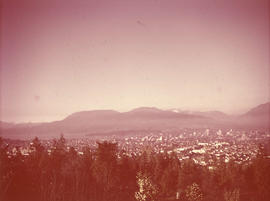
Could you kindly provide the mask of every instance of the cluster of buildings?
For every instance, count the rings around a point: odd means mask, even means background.
[[[123,150],[127,155],[141,155],[145,150],[150,148],[152,152],[167,154],[175,153],[180,160],[191,159],[196,163],[205,166],[211,167],[217,160],[226,162],[233,161],[239,163],[248,162],[257,156],[259,144],[263,144],[270,145],[270,131],[250,130],[240,130],[202,129],[183,129],[181,130],[147,131],[142,131],[134,133],[125,132],[122,135],[120,130],[117,135],[97,135],[93,136],[89,135],[87,137],[75,139],[67,139],[66,144],[68,149],[72,146],[79,154],[83,154],[83,150],[86,146],[93,150],[98,146],[97,142],[109,141],[115,143],[117,143],[119,150]],[[29,155],[30,152],[33,151],[31,141],[9,140],[5,140],[7,144],[9,144],[8,154],[13,155],[19,151],[23,155]],[[41,140],[42,144],[50,155],[54,145],[55,140]]]

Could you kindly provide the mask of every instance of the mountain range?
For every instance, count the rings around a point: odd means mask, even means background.
[[[120,112],[112,110],[97,110],[76,112],[59,121],[44,123],[24,123],[16,124],[14,123],[0,122],[0,135],[4,137],[15,138],[32,138],[34,135],[42,138],[58,137],[62,132],[65,136],[78,137],[99,133],[98,134],[124,132],[131,131],[150,130],[178,129],[183,128],[236,128],[259,129],[270,129],[270,102],[260,105],[251,109],[247,112],[241,115],[235,116],[229,115],[219,111],[209,111],[205,112],[193,111],[184,111],[177,109],[163,110],[153,107],[142,107],[126,112]]]

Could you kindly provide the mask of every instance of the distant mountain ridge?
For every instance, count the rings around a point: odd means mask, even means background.
[[[17,136],[15,137],[30,136],[57,136],[61,133],[67,134],[75,137],[78,136],[84,136],[90,133],[117,133],[117,131],[123,131],[132,130],[136,131],[143,130],[157,130],[187,128],[200,128],[204,127],[213,128],[233,128],[270,128],[270,114],[269,110],[270,102],[253,108],[246,113],[237,117],[231,116],[219,111],[198,112],[198,111],[167,110],[163,110],[153,107],[146,107],[136,108],[127,112],[120,112],[113,110],[96,110],[76,112],[68,116],[62,120],[46,123],[36,123],[17,124],[2,122],[0,124],[1,135],[6,137]]]
[[[177,109],[172,109],[170,110],[176,113],[188,114],[201,116],[205,117],[216,118],[227,118],[231,115],[229,115],[223,112],[219,111],[207,111],[203,112],[197,111],[181,110]]]
[[[74,113],[68,116],[63,120],[65,121],[70,120],[74,120],[80,118],[102,118],[107,116],[111,116],[119,114],[120,113],[114,110],[92,110],[90,111],[83,111]]]
[[[3,128],[5,129],[14,127],[16,125],[13,123],[11,123],[0,121],[0,128],[4,129]]]
[[[239,122],[243,125],[248,125],[253,126],[258,125],[261,127],[270,128],[270,102],[263,104],[251,109],[247,112],[242,115],[239,116]]]
[[[254,108],[253,108],[243,115],[244,116],[263,116],[267,115],[266,116],[270,114],[270,102],[267,102],[269,103],[262,104]]]

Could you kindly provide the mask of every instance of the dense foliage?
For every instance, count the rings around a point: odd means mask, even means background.
[[[106,142],[98,143],[98,147],[95,151],[85,147],[82,155],[79,155],[73,147],[67,149],[64,137],[54,141],[54,148],[50,155],[36,137],[31,146],[32,151],[29,156],[22,156],[19,151],[16,155],[7,156],[7,148],[0,137],[0,201],[136,201],[164,201],[168,200],[203,201],[265,201],[270,199],[270,163],[262,147],[255,160],[248,164],[237,164],[232,161],[225,163],[218,160],[212,169],[195,164],[192,160],[179,161],[175,154],[159,154],[151,152],[151,149],[147,149],[139,156],[128,156],[124,151],[118,150],[117,144]]]

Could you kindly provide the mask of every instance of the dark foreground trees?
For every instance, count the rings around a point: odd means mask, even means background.
[[[261,148],[257,157],[251,164],[238,164],[233,162],[225,163],[218,160],[212,169],[195,164],[192,160],[179,161],[175,154],[157,154],[152,152],[148,149],[142,154],[138,156],[133,155],[129,156],[123,151],[118,149],[117,145],[109,142],[98,143],[98,147],[95,151],[85,147],[81,155],[72,147],[67,148],[65,139],[63,137],[54,141],[53,148],[49,155],[37,137],[32,141],[30,149],[32,150],[29,156],[22,156],[18,150],[16,155],[7,155],[7,148],[0,137],[0,201],[137,201],[171,201],[175,200],[184,201],[268,201],[270,197],[270,164],[264,149]]]

